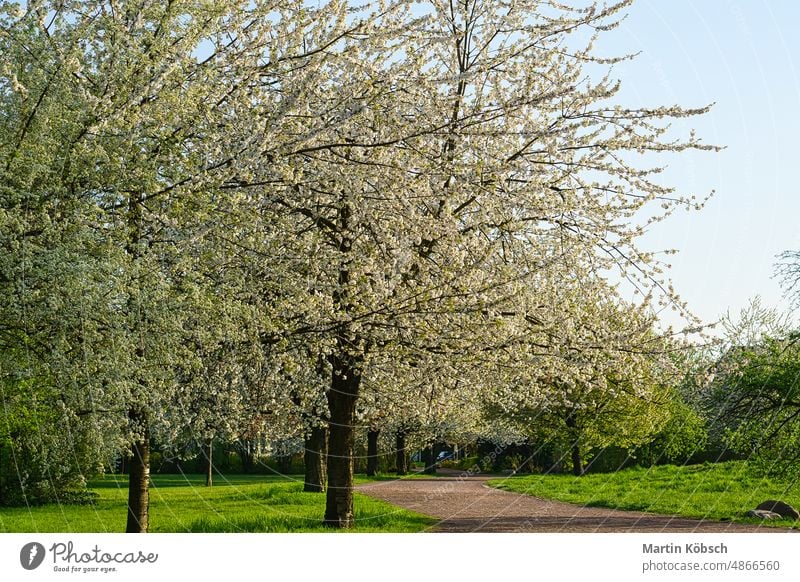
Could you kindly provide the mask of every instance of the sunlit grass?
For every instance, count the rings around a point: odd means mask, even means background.
[[[204,477],[193,475],[155,475],[152,481],[150,501],[150,531],[159,533],[174,532],[325,532],[332,531],[322,525],[326,494],[302,492],[302,482],[281,476],[217,476],[212,488],[204,487]],[[127,493],[127,476],[109,475],[90,482],[88,487],[99,495],[91,505],[52,504],[28,508],[24,507],[0,508],[0,532],[123,532],[125,528]],[[435,520],[356,493],[355,498],[355,532],[420,532],[433,524]]]
[[[734,461],[725,463],[688,466],[660,466],[649,468],[632,468],[613,473],[595,473],[577,477],[570,475],[549,475],[515,476],[491,481],[490,485],[505,490],[582,505],[648,512],[694,518],[773,525],[787,527],[798,525],[793,519],[764,521],[744,516],[748,510],[769,499],[783,500],[796,508],[800,508],[800,491],[794,482],[763,476],[751,469],[745,462]]]

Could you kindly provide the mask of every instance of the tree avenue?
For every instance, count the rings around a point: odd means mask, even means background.
[[[352,527],[355,439],[370,428],[370,458],[380,439],[429,445],[446,435],[538,430],[529,425],[557,417],[573,434],[575,442],[608,444],[612,427],[625,426],[620,445],[638,444],[667,421],[659,408],[672,344],[656,332],[649,302],[681,304],[662,277],[663,265],[636,245],[647,225],[694,201],[655,181],[661,168],[635,165],[635,154],[713,149],[692,135],[678,139],[666,129],[671,120],[702,114],[707,108],[656,107],[624,108],[613,103],[620,84],[606,71],[625,57],[596,55],[595,39],[615,27],[631,1],[570,7],[544,1],[321,2],[313,8],[300,1],[140,2],[100,1],[3,4],[0,68],[3,257],[0,261],[0,381],[16,395],[37,386],[73,422],[91,433],[99,458],[109,462],[122,453],[130,459],[129,531],[148,531],[149,443],[178,450],[188,439],[210,453],[214,439],[232,440],[246,434],[294,435],[306,441],[307,489],[326,492],[325,524],[339,528]],[[642,292],[640,304],[627,302],[609,276]]]

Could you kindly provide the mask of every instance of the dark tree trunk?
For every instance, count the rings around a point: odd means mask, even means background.
[[[375,476],[378,471],[378,438],[381,431],[370,428],[368,432],[367,463],[367,467],[366,472],[368,476]]]
[[[205,456],[206,464],[205,468],[206,478],[206,486],[211,487],[213,484],[213,439],[209,439],[206,443],[204,448],[205,452]]]
[[[576,476],[581,476],[584,474],[584,470],[581,459],[579,440],[579,433],[577,429],[577,424],[574,417],[571,413],[566,420],[566,424],[570,431],[570,438],[572,439],[571,450],[572,464],[573,474]]]
[[[347,355],[340,339],[339,352],[331,356],[332,370],[331,388],[327,395],[330,417],[327,467],[328,471],[328,485],[324,523],[334,528],[350,528],[353,524],[353,478],[354,464],[353,459],[356,424],[356,406],[361,376],[354,357]]]
[[[408,461],[406,451],[406,434],[402,431],[398,431],[396,434],[396,470],[398,475],[406,475],[408,472]]]
[[[314,426],[305,436],[304,466],[305,470],[304,487],[304,491],[311,492],[325,492],[327,480],[326,469],[327,441],[327,429],[323,426]]]
[[[147,533],[149,522],[149,484],[150,460],[149,429],[146,417],[137,411],[131,410],[129,414],[130,423],[139,434],[139,438],[133,444],[129,467],[128,505],[126,533]]]
[[[244,473],[252,473],[254,462],[253,446],[250,440],[240,440],[236,443],[236,450],[240,458],[242,465],[242,469]]]
[[[292,455],[288,454],[287,455],[281,456],[277,458],[278,464],[278,469],[281,474],[286,475],[290,473],[291,469]]]
[[[521,448],[522,456],[525,458],[519,468],[518,472],[523,472],[530,473],[534,472],[534,452],[529,444],[524,444]]]
[[[572,454],[572,458],[573,474],[576,476],[582,476],[584,472],[582,464],[580,450],[579,446],[577,441],[573,444],[571,454]]]
[[[3,457],[3,453],[4,443],[0,443],[0,507],[3,507],[5,503],[4,501],[5,489],[5,477],[4,479],[5,471]]]
[[[429,445],[423,449],[422,456],[423,462],[425,466],[424,471],[427,474],[436,474],[437,471],[435,455],[434,454],[435,451],[433,446]]]
[[[329,434],[327,468],[328,472],[328,485],[324,521],[326,525],[337,528],[350,528],[353,524],[353,483],[354,461],[353,457],[356,426],[356,407],[360,385],[362,357],[358,355],[363,348],[359,337],[345,325],[337,331],[335,350],[329,357],[332,370],[331,387],[327,394],[329,413]],[[350,265],[353,240],[350,235],[351,209],[343,190],[337,218],[337,225],[340,235],[338,251],[340,255],[337,289],[333,295],[333,300],[341,314],[348,316],[353,310],[353,299],[350,295]]]

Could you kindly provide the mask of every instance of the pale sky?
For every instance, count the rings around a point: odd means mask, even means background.
[[[676,248],[680,253],[672,258],[671,278],[682,297],[704,321],[715,320],[727,310],[736,312],[758,293],[766,305],[787,309],[778,281],[772,277],[777,253],[789,249],[800,249],[800,188],[798,181],[800,122],[800,2],[785,0],[639,0],[631,8],[627,19],[599,45],[602,52],[642,52],[635,61],[616,66],[616,71],[623,84],[621,99],[627,104],[655,105],[677,103],[688,107],[716,103],[709,115],[684,122],[686,129],[694,127],[705,141],[727,147],[720,153],[694,153],[671,157],[664,180],[683,193],[695,193],[700,197],[715,189],[716,194],[701,212],[681,212],[652,230],[644,242],[649,249]]]

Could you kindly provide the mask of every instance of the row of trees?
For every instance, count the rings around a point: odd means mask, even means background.
[[[214,440],[305,436],[310,484],[327,491],[326,524],[344,529],[353,525],[353,440],[360,426],[396,436],[400,451],[411,430],[429,442],[462,432],[511,439],[544,418],[559,419],[587,445],[641,443],[669,420],[668,393],[675,372],[672,337],[656,331],[651,301],[682,307],[662,278],[663,264],[636,245],[647,225],[695,202],[656,182],[660,168],[638,163],[636,155],[715,148],[669,131],[670,121],[706,112],[674,106],[629,109],[613,104],[619,85],[609,67],[627,57],[597,56],[594,41],[615,27],[631,0],[573,7],[542,0],[347,3],[283,0],[211,1],[34,1],[0,4],[0,384],[6,420],[0,435],[0,455],[12,455],[20,485],[64,483],[125,455],[130,469],[127,531],[147,531],[150,443],[178,450],[190,441],[209,451]],[[637,305],[625,300],[609,279],[634,286],[644,297]]]
[[[495,460],[494,468],[524,468],[530,459],[538,470],[550,471],[563,465],[570,465],[577,476],[584,473],[586,460],[593,470],[610,471],[632,464],[690,463],[742,459],[764,472],[794,479],[800,467],[798,440],[800,433],[800,338],[796,324],[789,315],[764,306],[759,298],[755,298],[738,314],[725,316],[721,322],[721,332],[701,343],[696,342],[673,353],[670,358],[674,373],[660,378],[671,379],[649,393],[646,399],[623,397],[598,392],[588,399],[590,392],[571,398],[568,409],[542,410],[541,406],[530,410],[518,403],[508,404],[504,417],[512,420],[522,446],[512,446]],[[789,297],[796,302],[798,254],[784,253],[778,271]]]

